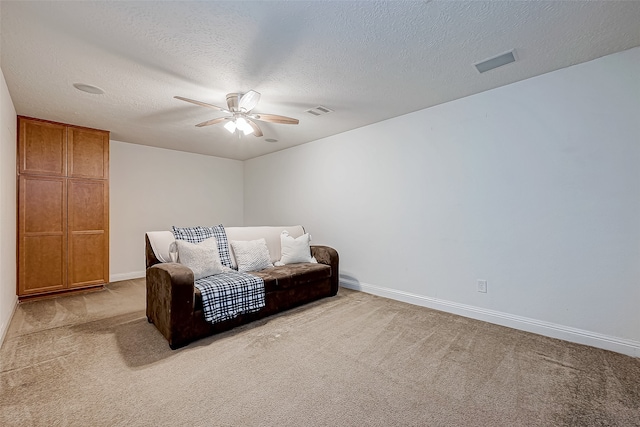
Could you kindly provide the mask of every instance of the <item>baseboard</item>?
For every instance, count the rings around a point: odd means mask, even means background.
[[[117,274],[110,275],[110,277],[109,281],[112,282],[134,279],[145,277],[146,274],[145,271],[135,271],[137,272],[133,272]]]
[[[363,283],[350,279],[340,278],[340,286],[416,305],[422,306],[512,328],[572,342],[591,346],[624,354],[634,357],[640,357],[640,342],[615,337],[580,329],[482,308],[429,297]]]
[[[18,304],[18,297],[14,295],[13,307],[11,311],[5,319],[1,319],[3,323],[0,324],[0,346],[1,348],[9,328],[11,321],[13,317]]]

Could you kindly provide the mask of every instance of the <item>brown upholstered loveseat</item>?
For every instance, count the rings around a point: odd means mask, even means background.
[[[194,274],[188,267],[178,263],[160,261],[169,259],[169,245],[157,242],[169,242],[173,236],[170,231],[146,233],[146,314],[149,322],[153,323],[168,341],[171,348],[176,349],[200,338],[231,329],[235,327],[324,297],[336,295],[338,288],[338,266],[339,260],[337,251],[331,247],[311,245],[311,254],[319,263],[306,263],[292,264],[265,269],[251,274],[261,277],[265,283],[265,306],[258,311],[240,315],[232,319],[217,323],[208,323],[203,317],[201,293],[194,285]],[[227,240],[253,240],[265,237],[272,262],[280,260],[280,233],[286,229],[293,238],[303,235],[304,229],[300,226],[293,227],[226,227]]]

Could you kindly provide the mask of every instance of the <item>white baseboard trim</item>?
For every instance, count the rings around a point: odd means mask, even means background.
[[[146,272],[144,271],[136,271],[134,272],[133,272],[117,274],[110,275],[109,282],[114,282],[133,279],[141,278],[146,276]]]
[[[439,299],[410,293],[398,290],[368,284],[348,279],[340,278],[340,286],[416,305],[463,316],[541,335],[595,347],[620,353],[634,357],[640,357],[640,342],[615,337],[580,329],[501,312]]]
[[[7,333],[12,319],[15,313],[16,309],[18,305],[18,297],[14,295],[13,308],[6,318],[2,319],[2,323],[0,325],[0,348],[3,343]]]

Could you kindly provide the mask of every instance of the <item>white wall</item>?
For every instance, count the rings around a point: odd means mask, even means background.
[[[144,252],[144,233],[148,231],[170,230],[172,226],[216,225],[222,223],[226,226],[243,225],[243,163],[239,161],[138,145],[115,141],[110,141],[110,280],[114,281],[144,276],[145,265]]]
[[[640,47],[531,79],[245,162],[245,225],[301,223],[312,233],[315,242],[332,245],[339,251],[342,285],[506,325],[640,356],[640,96]],[[476,280],[488,279],[488,294],[476,292]]]
[[[9,325],[12,315],[17,303],[16,288],[16,214],[17,210],[16,175],[17,120],[16,112],[1,69],[0,70],[0,345],[1,345]]]

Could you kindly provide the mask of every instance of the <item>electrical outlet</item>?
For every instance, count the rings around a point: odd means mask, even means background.
[[[477,280],[477,291],[483,293],[487,293],[487,280]]]

